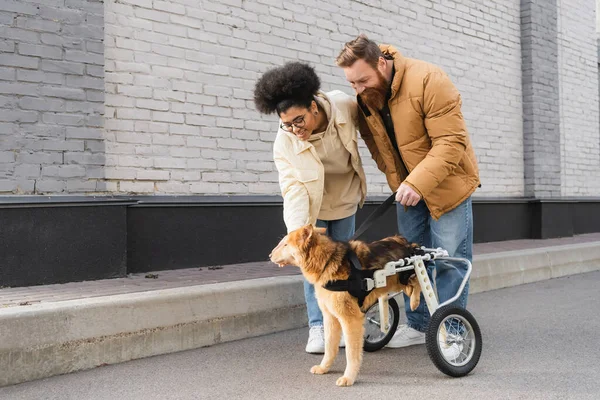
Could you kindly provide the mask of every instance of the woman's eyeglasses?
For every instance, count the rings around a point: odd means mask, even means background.
[[[296,118],[290,123],[282,123],[280,124],[280,128],[286,131],[291,132],[292,132],[294,127],[299,128],[300,128],[304,127],[305,123],[305,118],[306,114],[299,116]]]

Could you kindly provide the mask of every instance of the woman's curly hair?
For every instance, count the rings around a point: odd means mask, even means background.
[[[320,87],[320,80],[315,71],[310,65],[298,62],[289,62],[283,66],[272,69],[264,73],[262,77],[257,81],[254,91],[254,99],[255,105],[258,111],[264,114],[269,114],[276,112],[279,114],[294,106],[310,107],[313,97],[318,91]]]

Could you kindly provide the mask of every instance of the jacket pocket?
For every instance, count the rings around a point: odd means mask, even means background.
[[[295,174],[299,182],[305,183],[314,181],[318,180],[318,173],[316,170],[300,169],[295,170]]]

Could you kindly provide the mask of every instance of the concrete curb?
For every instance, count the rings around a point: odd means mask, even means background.
[[[305,326],[306,322],[301,276],[280,277],[197,286],[33,305],[26,308],[20,307],[0,309],[0,386],[91,368],[101,365],[122,362],[149,356],[180,351]]]
[[[59,302],[38,304],[26,307],[0,309],[0,386],[8,385],[145,357],[191,349],[306,326],[306,318],[301,275],[223,283]],[[480,292],[574,274],[600,270],[600,242],[587,243],[498,253],[476,256],[471,281],[471,293]]]
[[[589,243],[555,246],[551,247],[494,253],[474,257],[474,266],[470,286],[470,293],[474,293],[487,291],[571,275],[600,270],[600,242],[589,242]]]

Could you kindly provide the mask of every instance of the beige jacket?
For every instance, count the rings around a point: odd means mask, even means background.
[[[284,220],[288,233],[307,224],[315,224],[322,204],[324,184],[324,167],[312,144],[308,141],[301,141],[292,133],[279,129],[273,147],[274,159],[279,175],[279,180],[281,191],[284,201]],[[338,90],[326,93],[319,92],[319,96],[329,101],[331,108],[331,116],[335,121],[335,127],[344,146],[350,154],[352,166],[360,178],[362,195],[359,207],[363,205],[367,192],[365,175],[358,151],[357,140],[357,110],[356,99]]]

